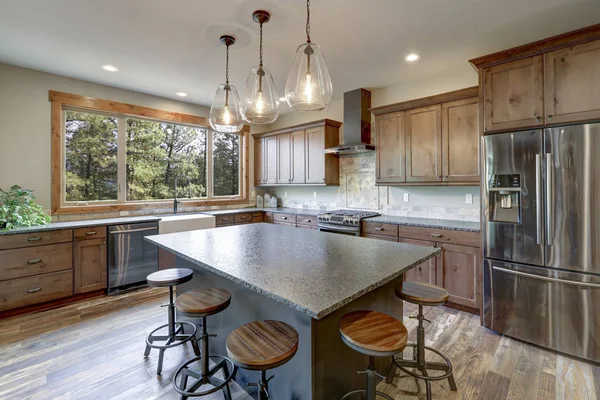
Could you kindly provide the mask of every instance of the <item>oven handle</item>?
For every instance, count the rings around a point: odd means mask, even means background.
[[[517,271],[496,266],[492,266],[493,270],[515,275],[546,281],[556,283],[568,284],[572,285],[585,287],[592,288],[600,288],[600,284],[591,283],[585,282],[581,282],[548,277]]]
[[[360,230],[359,229],[358,227],[348,227],[341,225],[334,225],[318,224],[317,227],[321,230],[326,230],[335,232],[336,231],[351,232],[356,233]]]
[[[120,231],[111,231],[110,234],[127,234],[137,232],[149,231],[153,231],[159,229],[156,227],[153,227],[149,228],[143,228],[135,229]]]

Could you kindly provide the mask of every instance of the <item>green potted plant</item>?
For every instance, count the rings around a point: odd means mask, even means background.
[[[43,208],[35,202],[35,198],[32,194],[31,190],[24,189],[17,185],[14,185],[7,191],[0,189],[0,230],[8,230],[20,227],[27,227],[47,224],[51,222],[51,217],[43,211]]]

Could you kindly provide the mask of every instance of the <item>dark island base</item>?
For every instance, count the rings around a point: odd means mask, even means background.
[[[230,332],[245,323],[256,320],[271,319],[283,321],[293,326],[299,332],[299,350],[290,362],[268,373],[276,376],[270,383],[270,391],[273,399],[298,400],[327,400],[338,399],[349,390],[365,387],[364,376],[356,373],[367,368],[368,358],[350,349],[341,341],[338,325],[340,318],[347,312],[362,309],[370,309],[387,313],[401,320],[403,311],[402,301],[395,297],[393,288],[401,278],[387,284],[366,294],[319,320],[314,319],[303,313],[270,298],[265,294],[261,294],[177,257],[177,266],[193,269],[194,273],[193,280],[177,287],[178,295],[190,290],[205,287],[218,287],[228,289],[232,294],[231,306],[224,311],[208,318],[208,331],[219,336],[211,339],[210,348],[211,354],[226,355],[226,339]],[[238,369],[235,379],[243,388],[249,382],[257,382],[258,372]],[[377,359],[377,370],[384,376],[391,362],[390,358]],[[178,317],[182,320],[192,320],[185,317]],[[200,319],[192,322],[200,323]]]

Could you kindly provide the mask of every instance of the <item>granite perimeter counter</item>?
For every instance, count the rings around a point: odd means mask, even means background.
[[[402,302],[395,297],[393,287],[401,281],[403,273],[439,253],[438,248],[409,245],[315,231],[302,230],[284,226],[261,223],[206,230],[151,236],[146,239],[177,256],[177,266],[194,269],[194,279],[178,287],[177,294],[200,287],[222,287],[232,292],[231,306],[223,312],[208,319],[208,330],[219,335],[211,344],[211,353],[226,354],[225,341],[229,333],[244,323],[261,319],[281,320],[290,324],[298,331],[300,340],[298,353],[291,361],[276,370],[277,379],[271,382],[273,397],[285,399],[320,400],[339,398],[363,380],[355,372],[366,368],[365,358],[342,343],[338,328],[339,319],[347,312],[360,309],[375,309],[402,319]],[[242,369],[238,374],[238,384],[256,381],[256,375]],[[390,358],[378,362],[382,374],[389,365]]]

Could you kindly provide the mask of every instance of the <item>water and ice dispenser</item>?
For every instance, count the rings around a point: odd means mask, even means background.
[[[489,220],[492,222],[503,222],[521,224],[521,178],[519,174],[506,174],[504,175],[493,175],[489,183],[488,195],[489,197]]]

